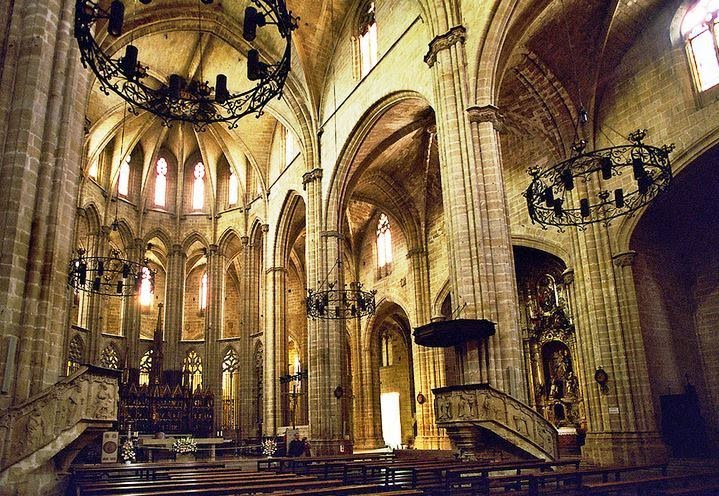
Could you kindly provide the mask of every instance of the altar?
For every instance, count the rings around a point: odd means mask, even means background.
[[[139,448],[147,449],[148,453],[148,461],[153,461],[153,450],[166,450],[171,453],[172,449],[172,446],[176,438],[168,437],[164,439],[148,438],[140,438],[138,441]],[[209,446],[209,459],[213,462],[216,458],[216,446],[224,444],[225,442],[229,443],[232,441],[221,438],[192,438],[197,445],[198,449],[202,446]],[[183,438],[186,436],[179,436],[177,438]]]

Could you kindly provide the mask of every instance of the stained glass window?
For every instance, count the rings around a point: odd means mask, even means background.
[[[204,189],[205,166],[199,161],[194,168],[194,176],[192,201],[193,209],[196,210],[201,210],[204,205],[204,199],[205,187]]]
[[[168,168],[167,162],[164,158],[160,158],[157,162],[156,166],[155,189],[154,202],[155,206],[164,207],[166,203],[167,176]]]
[[[697,85],[701,92],[719,84],[719,0],[700,0],[687,13],[682,21],[681,32],[686,44],[687,50],[693,69]]]

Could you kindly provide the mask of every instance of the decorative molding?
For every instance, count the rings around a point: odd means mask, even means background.
[[[325,231],[321,231],[320,234],[321,237],[328,238],[334,237],[340,240],[344,240],[345,238],[344,234],[339,231],[333,230],[329,230]]]
[[[287,269],[285,267],[281,266],[273,266],[275,267],[270,267],[265,270],[266,274],[274,273],[275,272],[287,273]]]
[[[429,48],[428,52],[424,57],[424,61],[430,68],[433,67],[437,59],[437,54],[443,50],[451,47],[459,42],[464,43],[466,39],[466,30],[463,26],[459,25],[452,28],[446,33],[436,37],[428,44]]]
[[[409,259],[414,257],[423,255],[425,252],[423,248],[421,247],[416,247],[418,248],[413,248],[407,251],[406,258]]]
[[[0,471],[5,469],[52,442],[64,432],[73,428],[79,423],[94,423],[108,427],[110,423],[117,420],[117,407],[119,398],[118,383],[120,372],[91,366],[83,366],[80,370],[50,387],[27,401],[4,411],[0,417],[0,448],[3,448],[4,456],[0,455]]]
[[[614,265],[618,267],[629,267],[633,265],[637,252],[633,251],[634,250],[630,250],[625,252],[619,253],[612,257]]]
[[[316,168],[302,175],[302,179],[303,187],[306,191],[306,185],[311,182],[322,179],[323,173],[321,168]]]
[[[466,109],[470,123],[484,123],[488,122],[492,124],[497,132],[503,132],[507,129],[505,117],[495,105],[486,105],[482,106],[471,106]]]
[[[262,224],[261,226],[261,230],[264,234],[265,233],[269,232],[269,224]]]
[[[562,273],[563,282],[565,285],[569,285],[573,284],[574,280],[574,269],[568,268]]]

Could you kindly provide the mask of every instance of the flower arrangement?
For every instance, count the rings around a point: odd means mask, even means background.
[[[173,451],[178,454],[189,454],[197,452],[197,444],[192,438],[188,436],[189,437],[176,439],[173,443],[172,448]]]
[[[120,451],[120,456],[122,460],[126,463],[136,462],[136,457],[134,445],[132,441],[129,439],[122,444]]]
[[[277,451],[278,447],[274,438],[268,438],[262,441],[262,451],[263,455],[268,456],[273,456],[276,451]]]

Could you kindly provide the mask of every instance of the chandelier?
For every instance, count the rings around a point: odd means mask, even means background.
[[[125,20],[125,4],[120,0],[114,0],[110,3],[90,0],[76,0],[75,19],[75,35],[80,49],[82,64],[93,71],[99,80],[101,91],[107,95],[112,91],[129,103],[131,112],[137,115],[141,108],[161,118],[163,123],[168,126],[174,121],[190,122],[196,130],[204,130],[210,123],[227,122],[230,129],[235,128],[242,117],[254,113],[261,115],[265,106],[275,97],[280,97],[290,69],[291,33],[298,25],[298,19],[287,11],[285,0],[251,0],[244,13],[242,36],[248,43],[255,40],[258,28],[273,24],[284,41],[284,49],[280,60],[275,63],[261,62],[259,51],[251,48],[247,54],[247,80],[258,83],[250,89],[235,93],[228,90],[228,77],[224,74],[216,74],[214,88],[202,78],[202,53],[200,52],[200,80],[186,78],[179,74],[171,74],[165,82],[151,77],[148,66],[143,65],[138,48],[129,42],[122,56],[114,58],[101,47],[107,44],[97,35],[105,30],[113,39],[122,36]],[[198,8],[198,32],[202,32],[202,19]],[[201,0],[202,4],[210,5],[214,0]],[[154,0],[139,0],[143,4],[150,4]]]
[[[336,283],[319,283],[319,290],[308,289],[305,302],[308,316],[312,318],[329,319],[337,319],[358,318],[374,314],[376,307],[375,296],[377,290],[366,291],[360,282],[351,282],[348,289],[346,284],[342,289],[335,288]],[[328,278],[334,268],[340,265],[339,259],[328,274]]]
[[[583,230],[587,224],[600,222],[607,226],[612,219],[625,215],[630,215],[651,202],[669,187],[672,177],[669,153],[674,149],[674,145],[664,145],[660,148],[642,143],[647,135],[646,130],[637,130],[628,136],[629,144],[585,152],[587,141],[582,138],[572,146],[573,153],[570,158],[543,170],[534,166],[527,171],[533,178],[525,193],[530,219],[545,228],[548,224],[561,228],[567,226],[576,226]],[[587,194],[591,189],[586,187],[587,193],[581,193],[578,206],[572,202],[570,195],[578,183],[590,184],[593,180],[597,181],[598,191],[593,199]],[[583,109],[580,113],[582,123],[587,121],[586,113]],[[632,182],[623,179],[631,174]],[[633,183],[633,187],[625,188]]]
[[[94,256],[89,258],[83,248],[76,250],[77,257],[71,260],[68,267],[68,284],[76,291],[82,291],[101,295],[122,297],[131,296],[141,291],[144,285],[152,294],[154,291],[154,279],[156,271],[149,268],[147,258],[139,262],[123,259],[118,249],[112,249],[109,257]],[[111,229],[116,232],[119,228],[119,224],[116,213]],[[148,251],[152,248],[152,244],[148,243],[147,247]]]

